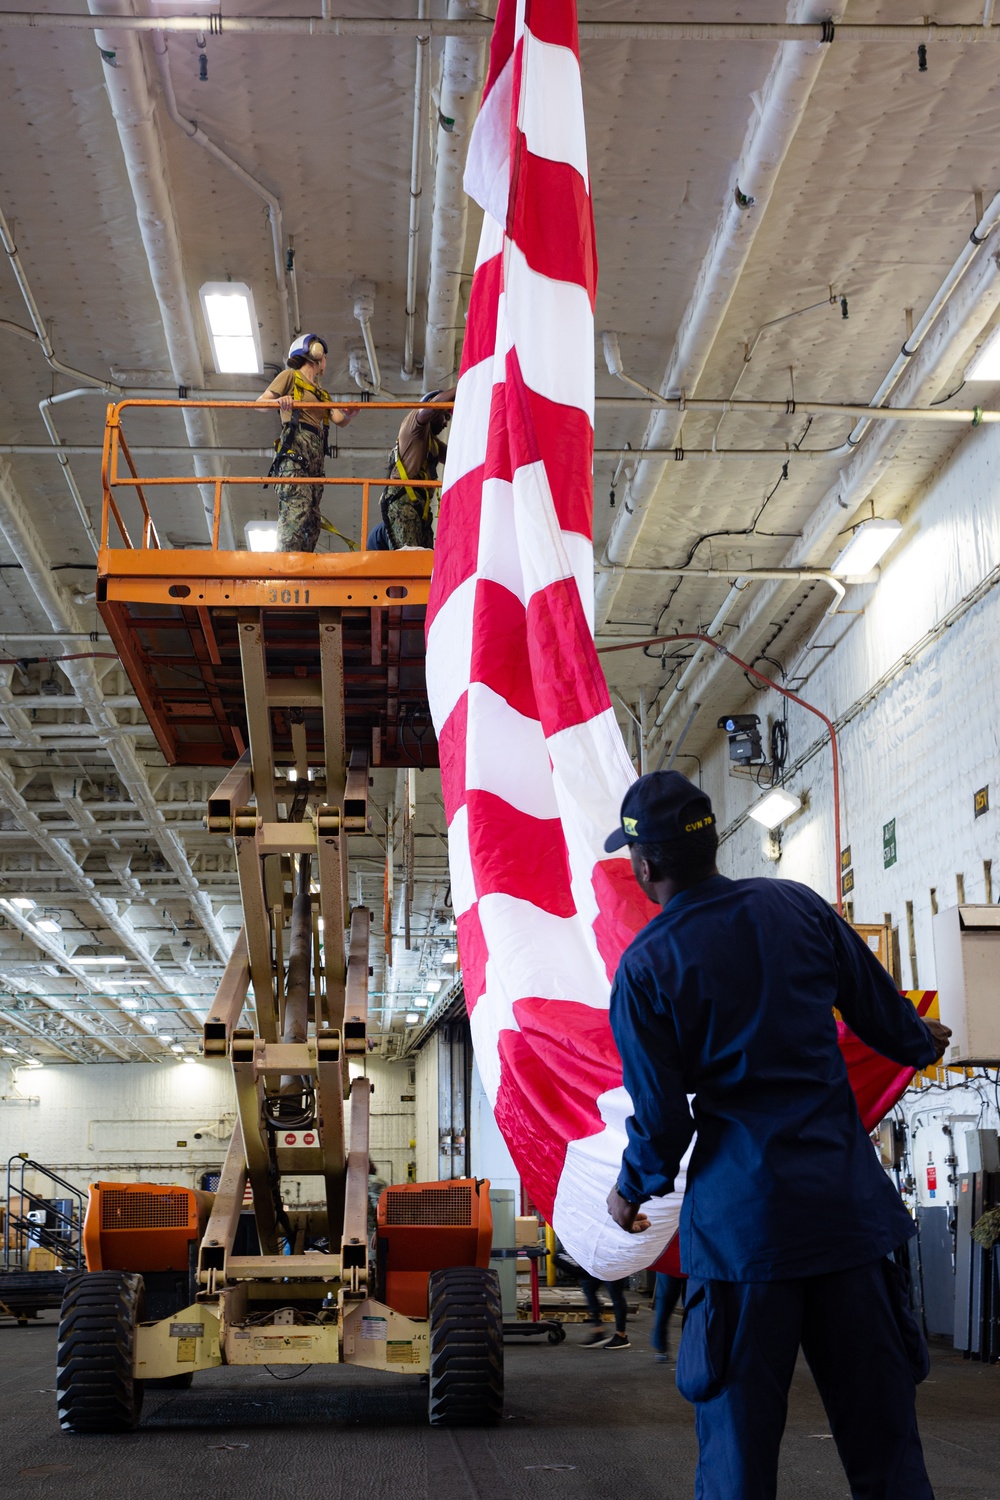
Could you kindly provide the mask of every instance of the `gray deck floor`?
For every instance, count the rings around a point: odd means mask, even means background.
[[[506,1419],[495,1430],[433,1431],[425,1427],[425,1391],[414,1376],[384,1376],[344,1369],[310,1369],[282,1385],[264,1371],[225,1369],[200,1374],[189,1392],[148,1391],[140,1431],[120,1437],[71,1437],[59,1431],[54,1404],[54,1314],[35,1327],[0,1326],[0,1495],[89,1500],[428,1500],[691,1500],[696,1453],[692,1412],[673,1387],[673,1364],[655,1365],[647,1348],[649,1315],[644,1308],[630,1325],[633,1347],[618,1354],[577,1347],[585,1329],[571,1328],[566,1344],[551,1346],[543,1340],[508,1340],[506,1347]],[[937,1500],[1000,1500],[1000,1368],[968,1363],[950,1349],[938,1348],[920,1398],[922,1435]],[[782,1463],[781,1500],[847,1500],[848,1493],[814,1388],[803,1366],[795,1377]]]

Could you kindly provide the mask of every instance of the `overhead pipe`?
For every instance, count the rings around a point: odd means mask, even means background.
[[[460,279],[464,263],[469,202],[464,189],[463,178],[471,133],[480,100],[485,75],[485,43],[477,38],[492,34],[491,23],[475,36],[449,35],[443,50],[439,97],[434,190],[429,262],[423,374],[424,390],[447,387],[456,368],[456,349],[461,290]],[[462,0],[448,0],[448,21],[459,22],[473,8]],[[417,24],[431,26],[428,19]]]
[[[267,205],[272,241],[280,326],[279,338],[282,352],[286,350],[291,342],[288,289],[286,281],[282,210],[279,198],[211,139],[199,125],[181,114],[178,108],[169,66],[167,37],[154,34],[153,48],[168,116],[189,138],[206,151]]]
[[[802,45],[842,42],[897,41],[908,44],[946,42],[972,44],[994,40],[998,28],[977,23],[903,23],[819,21],[751,22],[583,21],[578,26],[581,41],[731,42],[736,41],[792,42]],[[320,16],[242,15],[202,14],[155,17],[128,16],[119,29],[129,32],[207,33],[212,36],[255,34],[305,36],[416,38],[425,27],[430,35],[467,40],[489,39],[493,31],[493,20],[452,17],[423,20],[385,16],[330,16],[328,0],[322,0]],[[0,11],[0,29],[95,29],[93,18],[75,13]]]
[[[407,381],[414,379],[416,373],[414,355],[417,283],[424,145],[427,111],[427,59],[429,47],[429,35],[417,36],[415,69],[407,250],[407,271],[403,362],[400,375]],[[428,12],[428,0],[418,0],[418,19],[426,19]]]
[[[950,371],[988,324],[1000,304],[1000,273],[994,256],[984,256],[961,282],[921,343],[896,386],[900,400],[929,400],[940,386],[940,371]],[[780,564],[789,567],[805,566],[836,548],[840,534],[866,501],[894,455],[904,433],[901,426],[886,422],[870,433],[826,493]],[[780,581],[761,587],[729,643],[747,654],[770,626],[786,592]],[[703,701],[715,682],[719,664],[713,662],[701,673],[695,686],[696,696]],[[657,725],[663,724],[679,696],[675,691],[657,719]]]
[[[782,579],[791,582],[822,582],[832,589],[834,596],[827,613],[832,614],[836,612],[846,592],[843,582],[829,570],[817,568],[753,568],[739,569],[705,568],[686,566],[660,566],[619,568],[610,570],[598,565],[598,574],[610,571],[636,576],[657,577],[693,577],[734,579],[737,575],[740,581]]]
[[[354,300],[354,316],[361,328],[370,374],[370,388],[374,394],[386,394],[382,388],[380,368],[371,327],[371,320],[374,314],[375,297],[376,287],[371,281],[362,280],[355,283],[352,289]]]
[[[728,191],[728,197],[699,270],[694,292],[682,319],[669,360],[660,383],[660,392],[694,390],[702,375],[766,211],[778,174],[800,125],[828,49],[819,39],[806,46],[783,45],[778,49],[750,124]],[[637,463],[622,506],[611,529],[602,559],[605,564],[628,564],[638,542],[647,513],[665,473],[665,463],[658,459]],[[677,448],[685,412],[660,410],[650,417],[640,448]],[[595,580],[595,617],[598,628],[606,623],[622,582],[619,576],[606,575]],[[791,13],[797,18],[811,10],[810,0],[795,0]]]
[[[199,344],[190,302],[168,173],[138,37],[117,23],[133,19],[130,0],[87,0],[91,16],[102,19],[94,35],[102,57],[105,85],[118,132],[136,209],[139,228],[160,313],[172,374],[179,388],[201,387],[205,381]],[[216,445],[218,440],[213,413],[185,407],[182,415],[189,440],[194,445]],[[219,545],[228,550],[234,546],[232,520],[224,503]],[[214,486],[200,488],[209,536],[213,532]],[[195,473],[206,477],[209,471],[202,457],[193,455]]]
[[[92,661],[78,658],[60,664],[109,754],[119,778],[139,812],[148,820],[151,837],[156,841],[220,959],[227,960],[230,945],[208,899],[200,889],[178,835],[166,821],[156,801],[134,746],[128,742],[127,727],[119,726],[116,717],[106,705]],[[13,482],[8,468],[0,465],[0,529],[14,553],[52,629],[81,631],[82,622],[53,574],[36,528]],[[72,865],[91,887],[93,883],[81,873],[70,855]]]
[[[993,198],[973,229],[967,241],[917,324],[905,339],[900,352],[869,404],[873,406],[881,405],[898,383],[902,374],[980,253],[983,245],[1000,223],[1000,192]],[[868,428],[870,418],[865,418],[858,422],[848,437],[847,444],[853,448],[860,442]]]

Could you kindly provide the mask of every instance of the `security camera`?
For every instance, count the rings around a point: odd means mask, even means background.
[[[761,763],[765,760],[759,728],[760,720],[756,714],[738,714],[736,715],[725,715],[718,720],[717,727],[724,730],[728,736],[730,761],[742,765]]]

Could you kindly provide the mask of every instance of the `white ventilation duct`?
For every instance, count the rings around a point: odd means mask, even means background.
[[[444,46],[439,96],[432,226],[431,231],[423,377],[424,390],[446,387],[455,371],[461,285],[460,279],[464,264],[468,210],[463,178],[472,127],[478,110],[485,73],[485,42],[448,36]],[[477,11],[462,0],[449,0],[448,19],[466,19]]]
[[[138,35],[112,28],[96,30],[95,39],[102,55],[105,84],[118,131],[136,209],[139,228],[160,313],[172,375],[179,388],[199,388],[205,381],[194,318],[188,292],[165,155],[156,121]],[[181,412],[191,446],[215,446],[219,442],[212,412],[187,408]],[[130,0],[88,0],[89,11],[96,16],[133,15]],[[220,547],[234,547],[232,525],[224,502],[220,531]],[[211,537],[215,487],[204,486],[201,491],[209,533]],[[196,474],[207,476],[214,472],[204,457],[196,454],[193,460]]]

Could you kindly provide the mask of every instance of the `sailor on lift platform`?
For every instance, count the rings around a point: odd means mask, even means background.
[[[320,509],[323,486],[308,482],[324,475],[324,459],[328,449],[328,431],[331,420],[335,426],[346,426],[355,413],[338,410],[297,409],[297,402],[330,402],[330,395],[318,383],[325,373],[328,345],[320,335],[311,332],[296,339],[289,350],[286,366],[257,400],[277,401],[282,415],[282,427],[275,460],[268,474],[292,481],[275,486],[278,499],[277,551],[314,552],[321,527]]]
[[[415,482],[437,479],[448,451],[440,435],[450,419],[450,412],[441,409],[440,403],[453,403],[457,391],[454,387],[447,390],[429,392],[422,397],[422,405],[407,414],[400,427],[396,443],[389,457],[388,477],[390,481],[380,499],[381,521],[371,530],[366,545],[369,550],[433,549],[434,539],[432,514],[434,489],[419,487]]]

